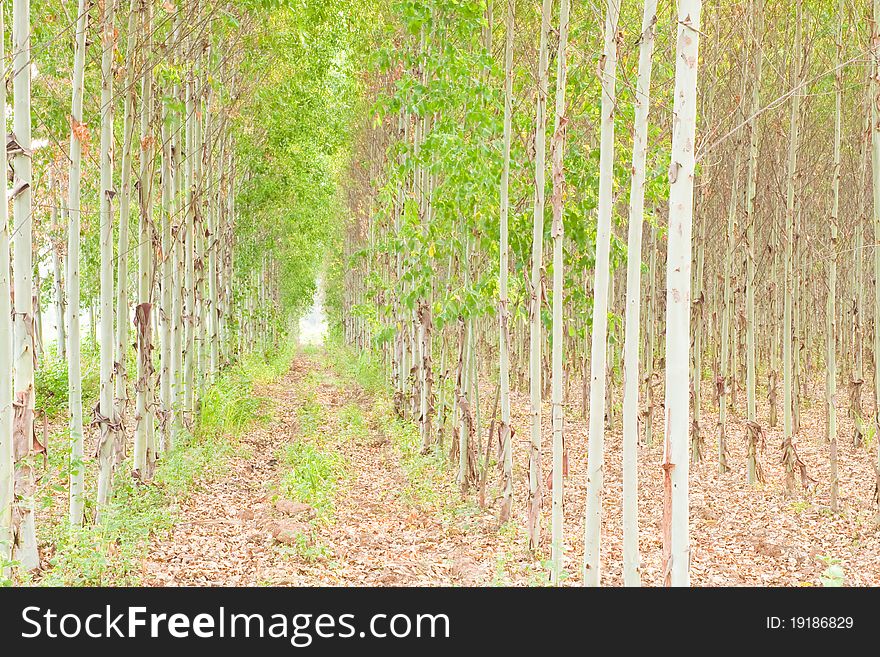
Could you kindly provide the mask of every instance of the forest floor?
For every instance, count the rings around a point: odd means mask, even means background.
[[[370,392],[333,366],[326,351],[308,350],[297,354],[286,376],[253,392],[270,400],[273,419],[243,434],[222,476],[201,481],[181,505],[173,531],[153,540],[144,564],[144,584],[157,586],[254,585],[480,585],[494,583],[494,553],[510,542],[510,532],[498,532],[493,512],[459,501],[438,458],[417,454],[418,435],[412,425],[396,419],[388,399]]]
[[[288,374],[253,391],[269,401],[271,419],[248,429],[215,475],[197,480],[180,504],[172,531],[155,535],[142,562],[142,583],[155,586],[202,585],[541,585],[547,582],[542,556],[528,553],[524,519],[527,484],[528,398],[522,393],[513,394],[516,444],[514,519],[500,528],[496,518],[497,475],[491,474],[486,508],[480,508],[473,493],[463,501],[441,454],[419,455],[417,428],[396,418],[389,399],[349,353],[307,348],[296,355]],[[880,536],[873,518],[873,449],[849,445],[846,412],[841,410],[840,480],[842,511],[833,515],[828,508],[827,457],[820,404],[805,409],[798,452],[818,484],[789,497],[784,492],[779,429],[768,429],[766,450],[760,455],[767,481],[755,488],[746,484],[743,418],[732,417],[729,434],[730,472],[718,474],[714,437],[717,418],[704,408],[703,424],[707,438],[703,463],[691,469],[692,584],[697,585],[819,586],[830,561],[841,564],[846,585],[880,585]],[[643,585],[661,584],[660,546],[662,409],[657,411],[654,445],[640,447],[640,540]],[[565,490],[566,583],[579,583],[582,554],[587,424],[573,407],[565,424],[570,454]],[[620,585],[622,552],[620,430],[613,427],[606,435],[602,552],[603,584]],[[544,500],[544,542],[549,542],[549,503]],[[551,462],[545,439],[545,475]],[[545,435],[549,436],[549,412],[545,412]]]

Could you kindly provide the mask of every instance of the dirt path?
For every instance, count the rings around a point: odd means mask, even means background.
[[[201,482],[181,506],[178,521],[169,537],[154,540],[144,563],[144,582],[152,586],[259,585],[471,585],[492,583],[499,549],[503,555],[505,537],[497,532],[492,515],[470,505],[449,506],[447,490],[435,490],[441,476],[434,482],[424,481],[434,473],[432,464],[410,450],[405,436],[390,435],[380,427],[388,425],[387,409],[352,382],[345,382],[332,372],[322,353],[297,356],[287,376],[254,392],[270,401],[273,419],[242,436],[224,477]],[[308,509],[292,504],[311,503]]]

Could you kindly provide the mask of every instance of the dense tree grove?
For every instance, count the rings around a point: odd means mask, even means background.
[[[571,453],[587,454],[586,487],[583,583],[601,582],[605,433],[623,428],[624,579],[639,584],[638,481],[663,479],[662,541],[667,583],[688,584],[688,469],[714,468],[767,488],[766,464],[781,459],[784,491],[825,495],[833,512],[840,508],[840,469],[858,461],[879,474],[876,401],[861,388],[875,389],[879,329],[871,225],[877,225],[878,153],[875,9],[866,2],[797,0],[790,2],[620,2],[587,5],[565,2],[416,0],[394,3],[383,15],[366,75],[369,106],[361,111],[347,184],[349,199],[337,282],[336,315],[345,341],[378,354],[395,389],[399,413],[422,426],[423,450],[446,453],[461,492],[492,505],[486,482],[495,480],[499,519],[524,518],[533,549],[542,547],[544,516],[550,516],[550,578],[558,580],[573,539],[563,536],[563,489]],[[797,448],[810,432],[803,417],[814,404],[825,408],[823,463],[806,463]],[[529,394],[528,424],[511,424],[511,391]],[[659,468],[645,472],[636,455],[655,444],[664,441]],[[589,417],[588,434],[567,432],[563,417]],[[522,494],[513,495],[510,477],[523,482]],[[525,473],[510,465],[520,452]]]
[[[346,31],[325,3],[311,3],[303,10],[277,3],[118,1],[17,0],[3,3],[6,84],[7,148],[12,213],[0,216],[0,321],[0,562],[31,571],[40,565],[38,521],[45,485],[41,464],[50,448],[65,453],[70,526],[98,524],[113,504],[115,480],[122,476],[149,483],[158,460],[188,440],[200,414],[200,400],[221,372],[249,352],[274,350],[289,332],[290,318],[310,302],[327,235],[324,226],[335,213],[335,160],[353,96],[342,53]],[[70,388],[64,392],[69,425],[61,444],[47,445],[50,397],[41,397],[41,383],[60,369]],[[45,313],[56,326],[53,336],[43,331]],[[80,320],[86,316],[90,342]]]

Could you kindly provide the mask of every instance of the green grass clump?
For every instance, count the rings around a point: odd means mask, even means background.
[[[279,494],[286,498],[309,504],[320,514],[325,516],[332,515],[337,484],[345,475],[345,464],[343,456],[337,452],[320,450],[311,444],[302,442],[296,442],[285,445],[276,456],[285,466],[283,475],[279,483]]]
[[[367,429],[367,422],[362,410],[357,404],[349,403],[342,407],[339,411],[338,417],[343,433],[348,436],[363,436]]]
[[[332,368],[343,378],[355,383],[368,393],[374,395],[388,392],[389,388],[381,361],[371,353],[362,351],[355,351],[335,343],[331,343],[325,348]]]

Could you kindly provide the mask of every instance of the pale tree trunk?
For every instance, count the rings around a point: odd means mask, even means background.
[[[157,414],[160,432],[160,453],[168,450],[171,445],[172,382],[176,374],[172,367],[172,289],[175,285],[172,268],[174,257],[174,250],[172,242],[172,224],[174,213],[173,203],[175,184],[173,173],[173,150],[169,112],[167,103],[162,103],[162,158],[161,181],[162,188],[161,261],[161,303],[159,312],[161,361],[159,407]]]
[[[701,411],[702,391],[702,348],[704,301],[703,287],[704,283],[704,248],[702,239],[703,235],[699,235],[697,239],[696,269],[694,277],[692,294],[695,299],[692,305],[695,326],[693,338],[693,372],[692,376],[693,408],[691,427],[691,462],[696,466],[702,461],[703,440],[701,423],[702,417]]]
[[[169,282],[173,290],[171,331],[172,329],[172,358],[171,365],[173,397],[170,442],[170,446],[176,444],[182,436],[184,425],[184,356],[183,349],[184,337],[185,269],[186,260],[184,252],[186,231],[185,178],[181,169],[183,124],[179,112],[174,113],[174,136],[171,153],[172,157],[172,172],[171,177],[175,184],[175,192],[180,205],[175,205],[176,224],[173,229],[173,279]],[[181,91],[179,84],[174,87],[174,97],[179,99]]]
[[[209,216],[208,273],[209,317],[209,357],[210,380],[213,381],[219,370],[220,353],[219,328],[218,264],[219,232],[221,205],[221,191],[223,187],[223,168],[225,157],[225,139],[220,146],[220,153],[215,165],[216,184],[217,188],[213,191],[214,206]],[[218,132],[223,133],[223,123],[218,126]]]
[[[63,288],[64,283],[62,273],[63,264],[62,247],[60,243],[54,243],[52,249],[53,279],[55,296],[56,338],[56,355],[62,360],[66,358],[66,321],[65,323],[66,306]],[[60,202],[60,198],[55,202]]]
[[[228,305],[231,318],[238,305],[234,303],[233,291],[233,284],[235,277],[236,265],[234,248],[235,244],[235,234],[234,230],[236,223],[237,212],[235,202],[237,169],[235,165],[235,159],[233,158],[232,165],[233,167],[229,193],[230,195],[229,205],[230,209],[229,244],[229,250],[227,267],[228,271],[227,282],[227,292],[229,300]],[[230,352],[233,350],[230,345]]]
[[[13,541],[14,469],[15,465],[13,443],[13,332],[11,303],[8,204],[4,201],[0,206],[0,564],[11,562]],[[6,84],[0,84],[0,125],[6,125]],[[7,171],[7,151],[3,147],[0,151],[0,171]],[[5,10],[0,4],[0,35],[5,35]],[[5,62],[5,39],[0,39],[0,61]],[[7,567],[3,564],[0,568],[0,577],[7,577]]]
[[[74,63],[73,69],[70,150],[70,164],[68,186],[68,274],[67,278],[68,294],[68,321],[70,341],[68,359],[70,434],[71,455],[70,464],[69,520],[72,525],[81,525],[83,521],[84,495],[84,461],[81,387],[80,284],[81,164],[82,143],[87,137],[87,129],[82,120],[83,92],[89,5],[87,0],[79,0],[76,28]]]
[[[638,502],[639,384],[639,366],[641,279],[641,255],[646,173],[647,139],[650,104],[650,88],[656,20],[657,0],[645,0],[639,49],[639,64],[635,100],[632,176],[630,195],[628,235],[624,356],[623,447],[623,573],[625,586],[640,586],[640,561],[638,539]]]
[[[102,32],[102,92],[101,96],[102,112],[100,158],[100,254],[100,312],[101,332],[100,355],[100,391],[98,415],[99,435],[98,449],[99,463],[99,486],[98,499],[102,504],[109,498],[112,487],[112,475],[118,453],[121,461],[122,444],[114,402],[113,371],[114,367],[114,342],[112,338],[114,325],[113,234],[113,202],[114,198],[112,149],[113,141],[113,74],[112,67],[116,36],[114,24],[115,0],[104,0]]]
[[[137,44],[136,21],[138,0],[131,0],[128,21],[128,34],[125,60],[126,74],[125,80],[126,92],[124,103],[123,138],[121,161],[121,170],[120,211],[117,256],[116,320],[115,411],[117,419],[123,425],[128,399],[126,362],[129,351],[129,323],[131,319],[128,294],[128,267],[129,229],[131,205],[132,152],[134,137],[134,123],[136,107],[135,68]],[[99,486],[98,504],[99,508],[109,500],[109,485]]]
[[[600,62],[602,87],[599,182],[591,353],[588,463],[585,523],[584,586],[599,586],[601,581],[600,560],[602,500],[604,489],[604,436],[608,299],[610,270],[610,242],[611,238],[614,148],[614,111],[616,103],[616,78],[620,0],[607,0],[604,40],[604,54]]]
[[[563,429],[564,416],[563,399],[563,334],[564,266],[563,256],[564,228],[563,210],[565,189],[564,154],[567,121],[565,100],[567,67],[567,45],[569,26],[569,0],[561,0],[559,19],[559,39],[557,61],[557,78],[554,132],[551,143],[552,175],[553,191],[551,200],[553,217],[552,229],[553,247],[552,357],[552,507],[551,572],[551,581],[555,584],[559,583],[562,570],[562,556],[564,551],[563,508],[563,497],[565,449]]]
[[[472,347],[472,326],[470,318],[466,320],[460,316],[459,321],[461,333],[461,341],[458,366],[458,372],[456,381],[457,389],[456,395],[459,412],[458,469],[457,477],[462,497],[467,494],[471,478],[472,466],[471,452],[475,446],[472,439],[474,432],[472,398],[470,394],[470,351]],[[464,270],[464,288],[468,289],[470,285],[470,251],[471,239],[469,234],[466,230],[466,224],[463,217],[461,232],[465,237],[463,262]]]
[[[430,450],[431,428],[429,413],[429,379],[431,375],[430,312],[429,302],[420,294],[416,307],[417,327],[417,342],[416,346],[417,368],[419,380],[418,405],[418,419],[422,454]],[[428,228],[427,205],[428,193],[427,186],[428,172],[421,162],[421,146],[425,139],[428,125],[428,110],[422,110],[422,114],[416,121],[413,149],[415,164],[414,194],[421,226],[421,239],[426,241]],[[420,83],[427,88],[427,73],[426,66],[428,45],[426,31],[423,25],[421,32],[421,39],[417,69],[417,75]]]
[[[151,29],[150,4],[144,4],[141,11],[143,43],[140,48],[144,54],[141,107],[140,164],[138,191],[139,195],[138,302],[135,311],[135,321],[137,356],[137,367],[134,452],[133,469],[141,479],[149,479],[155,454],[152,448],[153,436],[152,387],[153,370],[152,355],[152,255],[152,181],[153,177],[151,131],[152,101],[152,76],[149,64],[149,44]]]
[[[199,80],[196,89],[195,105],[196,111],[194,130],[194,153],[193,184],[195,191],[194,218],[194,283],[195,301],[194,305],[196,326],[194,360],[194,370],[197,378],[198,386],[194,391],[198,399],[202,399],[206,381],[205,354],[207,317],[205,312],[206,308],[206,297],[204,289],[205,279],[205,233],[204,202],[206,187],[204,183],[207,179],[205,172],[208,151],[206,144],[209,140],[205,138],[209,133],[210,108],[204,97],[206,85],[203,80]],[[264,304],[264,317],[268,316],[269,308]],[[265,258],[262,283],[265,287]],[[200,57],[198,61],[203,62],[205,57]]]
[[[194,410],[194,396],[193,391],[195,372],[195,332],[194,251],[193,246],[195,238],[195,196],[193,192],[195,159],[194,142],[195,107],[193,74],[192,70],[186,83],[185,120],[185,155],[184,182],[186,210],[184,221],[185,225],[183,236],[185,260],[183,288],[184,292],[185,340],[183,349],[184,357],[184,381],[183,385],[184,397],[184,420],[191,423]],[[254,329],[250,323],[255,321],[252,316],[248,318],[250,332]]]
[[[697,94],[697,74],[701,0],[680,0],[678,6],[678,26],[673,117],[672,150],[669,172],[669,231],[667,270],[665,442],[663,458],[664,496],[664,538],[669,542],[664,547],[664,580],[667,585],[688,587],[690,566],[688,488],[689,362],[691,299],[691,241],[693,218],[693,199]]]
[[[836,37],[835,106],[832,186],[832,204],[829,231],[829,242],[831,250],[828,273],[828,300],[826,312],[826,405],[830,468],[830,505],[832,512],[837,512],[839,492],[836,401],[837,373],[836,359],[837,341],[836,295],[837,291],[837,263],[838,259],[837,246],[840,199],[842,111],[842,67],[844,0],[839,0],[838,9],[839,20]]]
[[[724,254],[723,307],[721,334],[721,345],[720,368],[718,383],[719,426],[718,445],[718,468],[720,473],[727,472],[727,427],[726,414],[731,403],[728,396],[732,394],[735,386],[732,380],[730,349],[733,308],[732,286],[733,268],[733,254],[735,247],[734,231],[737,205],[740,150],[737,144],[731,176],[732,186],[728,210],[726,240]]]
[[[535,128],[535,196],[534,200],[530,303],[530,397],[531,426],[529,456],[529,490],[528,529],[530,550],[537,548],[540,542],[540,516],[542,504],[542,477],[541,454],[542,437],[541,416],[542,389],[541,382],[541,355],[543,336],[541,317],[542,283],[542,265],[544,225],[546,150],[546,110],[548,91],[548,36],[552,11],[552,0],[543,0],[539,51],[537,101]]]
[[[513,501],[513,482],[512,471],[513,467],[510,399],[510,313],[508,303],[509,248],[508,243],[509,190],[510,157],[512,124],[513,53],[514,45],[515,11],[515,0],[507,0],[505,55],[505,103],[503,145],[503,163],[500,192],[500,254],[499,277],[499,363],[500,371],[499,376],[501,413],[500,440],[502,448],[502,472],[500,522],[504,523],[510,519]]]
[[[797,173],[797,159],[801,93],[798,87],[800,83],[801,4],[802,0],[798,0],[796,8],[796,22],[792,64],[792,84],[794,91],[791,102],[786,195],[786,229],[784,263],[785,273],[783,333],[784,434],[783,447],[783,461],[786,473],[786,490],[789,494],[793,493],[795,472],[797,461],[793,438],[793,411],[792,346],[793,339],[792,330],[793,243],[794,239],[795,205],[795,180]]]
[[[760,97],[763,57],[762,47],[763,19],[763,0],[752,0],[754,74],[751,103],[750,132],[746,194],[746,243],[747,257],[746,280],[746,361],[747,427],[748,437],[747,480],[749,484],[755,484],[761,477],[757,453],[761,431],[757,421],[756,397],[755,290],[756,263],[755,252],[755,233],[756,221],[755,204],[758,161]]]
[[[654,390],[655,371],[654,366],[654,357],[656,350],[656,324],[655,320],[657,311],[657,256],[659,240],[659,232],[656,226],[652,224],[651,228],[650,243],[651,247],[649,259],[649,280],[647,286],[647,327],[645,363],[645,375],[643,379],[645,383],[645,395],[646,399],[644,417],[645,445],[649,446],[653,444]]]
[[[871,103],[872,182],[873,188],[873,216],[875,244],[880,243],[880,108],[878,104],[880,100],[880,0],[874,0],[871,47],[872,69],[872,93],[875,101]],[[876,514],[875,519],[880,521],[880,430],[880,382],[880,321],[880,248],[874,248],[875,290],[874,351],[875,425],[877,460],[875,467],[876,478],[874,499]]]
[[[41,302],[41,285],[39,259],[39,254],[37,251],[37,261],[34,270],[34,287],[33,306],[35,329],[35,354],[38,361],[44,353],[42,319]]]
[[[14,263],[13,343],[14,392],[13,407],[13,448],[16,467],[15,479],[14,523],[13,530],[15,547],[13,556],[27,572],[40,566],[36,537],[34,507],[35,476],[32,460],[34,450],[34,342],[32,298],[33,294],[33,242],[31,131],[31,77],[30,0],[14,0],[13,5],[13,127],[14,149],[7,145],[7,151],[12,153],[13,185],[13,239]]]
[[[850,382],[850,416],[853,422],[852,445],[856,447],[862,446],[865,428],[861,404],[861,388],[864,383],[863,355],[864,351],[864,320],[863,316],[864,302],[864,219],[866,198],[866,194],[862,196],[855,220],[855,232],[852,267],[852,287],[853,321],[852,336],[854,359]],[[866,137],[861,143],[861,159],[860,180],[866,180],[868,160],[872,150],[867,145],[868,140]],[[865,116],[866,122],[865,135],[871,134],[871,112],[866,110]],[[870,92],[865,97],[870,102],[873,98]]]

